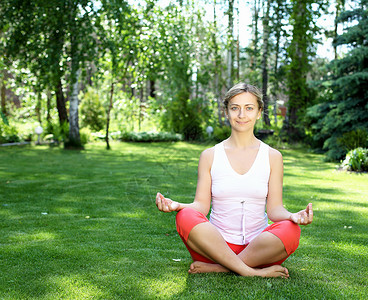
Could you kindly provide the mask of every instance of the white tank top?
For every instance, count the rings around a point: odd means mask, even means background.
[[[224,142],[215,145],[213,164],[211,168],[212,187],[211,185],[212,199],[212,207],[210,217],[210,222],[216,226],[226,241],[233,244],[243,245],[247,244],[264,230],[268,225],[268,219],[265,210],[268,191],[268,185],[270,173],[269,152],[269,146],[261,142],[255,161],[247,173],[241,175],[232,168],[225,151]]]

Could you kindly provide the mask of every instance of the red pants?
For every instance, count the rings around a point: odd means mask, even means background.
[[[193,227],[201,223],[209,221],[203,214],[191,208],[184,208],[177,213],[176,218],[176,226],[179,234],[192,257],[193,261],[200,261],[208,263],[216,263],[211,260],[199,254],[193,250],[187,245],[187,241],[189,234]],[[266,228],[263,232],[267,231],[270,232],[279,238],[284,244],[288,256],[282,260],[271,264],[262,266],[264,267],[283,263],[297,248],[299,244],[300,234],[300,227],[291,221],[286,220],[284,221],[274,223]],[[236,255],[238,254],[246,248],[248,244],[246,245],[239,245],[233,244],[226,242]]]

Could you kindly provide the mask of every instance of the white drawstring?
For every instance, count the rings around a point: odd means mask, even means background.
[[[243,200],[241,201],[242,207],[242,236],[243,244],[245,244],[245,213],[244,204],[245,200]]]

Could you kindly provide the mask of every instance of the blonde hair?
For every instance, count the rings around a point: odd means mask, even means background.
[[[256,87],[252,85],[245,83],[238,83],[229,90],[226,94],[223,100],[223,104],[226,110],[228,109],[228,105],[230,100],[234,97],[238,95],[246,92],[250,93],[256,97],[259,109],[263,111],[264,105],[262,98],[262,92]]]

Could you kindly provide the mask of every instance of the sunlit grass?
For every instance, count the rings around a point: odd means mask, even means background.
[[[181,202],[191,202],[195,192],[197,164],[200,153],[207,145],[183,143],[131,144],[126,143],[112,144],[112,151],[106,151],[104,143],[88,144],[84,151],[65,151],[60,148],[32,147],[0,149],[0,299],[241,299],[366,299],[368,270],[368,174],[357,174],[338,171],[334,164],[323,162],[323,157],[300,150],[282,150],[285,165],[284,204],[292,211],[302,210],[310,202],[314,203],[315,215],[313,224],[302,228],[300,247],[285,263],[291,274],[290,280],[251,278],[243,278],[229,274],[202,274],[193,276],[187,273],[191,259],[175,230],[175,215],[159,213],[153,202],[157,191]]]

